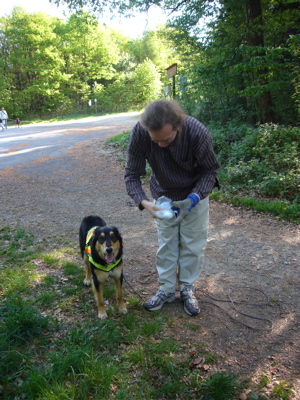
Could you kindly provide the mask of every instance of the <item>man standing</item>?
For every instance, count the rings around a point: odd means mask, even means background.
[[[1,119],[3,124],[6,128],[7,130],[8,122],[7,124],[8,119],[8,115],[5,109],[4,108],[3,106],[0,112],[0,119]]]
[[[144,303],[144,307],[150,311],[159,310],[165,303],[169,303],[175,300],[175,292],[177,283],[186,313],[193,316],[199,314],[200,310],[198,302],[194,294],[194,284],[200,274],[204,261],[204,248],[207,240],[209,207],[209,195],[213,188],[218,186],[217,173],[219,166],[213,150],[211,134],[197,119],[186,115],[178,103],[174,101],[164,100],[159,100],[148,104],[138,123],[134,127],[129,141],[127,162],[124,177],[127,191],[141,211],[145,208],[155,220],[158,234],[158,249],[156,257],[156,266],[158,273],[159,288],[156,294]],[[162,209],[155,203],[160,196],[165,196],[171,199],[176,213],[171,219],[159,219],[155,212]],[[152,172],[150,179],[150,188],[154,203],[148,199],[142,187],[141,179],[146,173],[146,160],[150,165]]]

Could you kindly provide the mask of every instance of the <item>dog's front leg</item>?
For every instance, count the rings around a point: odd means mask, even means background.
[[[117,274],[120,276],[113,276],[114,284],[115,282],[116,294],[116,298],[118,309],[121,314],[127,314],[127,310],[126,305],[123,299],[122,282],[123,284],[123,273],[121,270],[120,274]]]
[[[91,285],[92,274],[91,269],[90,263],[86,254],[84,256],[85,274],[84,284],[87,286]]]
[[[101,319],[105,319],[107,318],[107,314],[105,309],[103,293],[104,289],[104,282],[99,282],[99,281],[94,275],[93,278],[93,289],[98,308],[98,318]]]

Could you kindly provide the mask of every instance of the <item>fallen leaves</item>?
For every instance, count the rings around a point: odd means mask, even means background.
[[[209,365],[205,363],[205,359],[201,357],[198,357],[194,358],[190,361],[189,366],[190,369],[201,369],[205,371],[207,371],[211,368],[210,367]]]

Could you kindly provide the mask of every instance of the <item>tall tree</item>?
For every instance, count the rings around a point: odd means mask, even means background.
[[[6,86],[1,88],[10,92],[10,100],[7,107],[11,114],[27,113],[38,110],[42,112],[49,110],[60,97],[60,84],[65,78],[61,70],[63,61],[57,48],[58,43],[58,39],[53,30],[57,20],[42,13],[27,14],[22,8],[15,8],[12,13],[11,17],[2,18],[1,23],[1,51],[3,55],[2,68]]]
[[[257,48],[256,56],[261,57],[265,57],[266,53],[265,52],[264,27],[263,11],[262,10],[261,0],[248,0],[246,5],[248,13],[248,24],[249,44]],[[271,92],[267,89],[262,89],[258,97],[258,109],[260,114],[259,117],[260,122],[274,122],[274,114],[272,108]],[[258,83],[261,88],[268,87],[268,78],[267,80],[268,69],[263,67],[258,69],[257,74]]]
[[[80,108],[87,102],[95,82],[102,83],[112,79],[115,73],[114,67],[118,62],[120,57],[118,47],[111,34],[110,29],[99,25],[95,17],[84,11],[78,13],[70,16],[66,24],[60,27],[59,35],[61,39],[60,48],[65,60],[65,72],[69,77],[69,82],[66,83],[65,91],[68,97],[73,99]]]

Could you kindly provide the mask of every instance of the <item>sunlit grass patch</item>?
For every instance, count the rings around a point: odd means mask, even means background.
[[[73,254],[74,251],[71,250],[63,247],[63,248],[52,250],[41,254],[41,257],[44,262],[44,263],[53,268],[61,268],[62,266],[66,261],[66,255],[71,254]]]
[[[8,227],[4,227],[0,229],[0,257],[4,259],[5,257],[5,264],[14,266],[24,264],[32,259],[34,254],[38,253],[38,249],[34,244],[35,239],[33,234],[27,232],[23,229],[18,229],[14,231]]]
[[[18,266],[13,268],[13,266],[0,270],[0,274],[1,288],[3,295],[7,296],[7,295],[27,292],[33,285],[35,281],[36,282],[40,280],[40,276],[35,270],[34,266],[30,265],[25,265],[22,267]]]

